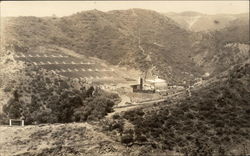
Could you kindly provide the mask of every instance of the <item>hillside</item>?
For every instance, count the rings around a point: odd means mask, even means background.
[[[1,66],[6,67],[0,69],[1,73],[0,82],[1,82],[0,91],[1,91],[0,98],[2,99],[0,105],[1,110],[0,113],[0,124],[6,124],[10,118],[18,119],[23,118],[26,124],[51,123],[64,123],[76,121],[81,121],[96,120],[102,118],[108,113],[112,112],[112,107],[119,102],[119,96],[116,94],[106,92],[97,87],[93,87],[92,84],[83,79],[75,79],[57,74],[51,70],[47,70],[43,67],[36,66],[29,62],[20,62],[15,59],[16,54],[11,51],[2,52],[6,54],[1,56]]]
[[[220,30],[204,33],[198,33],[197,36],[199,38],[197,42],[193,44],[193,49],[192,58],[196,64],[203,68],[207,72],[213,74],[211,75],[216,75],[228,69],[232,66],[236,64],[242,63],[250,58],[249,45],[249,23],[246,22],[244,18],[243,20],[237,19],[239,20],[234,21],[227,27]]]
[[[153,75],[157,75],[167,80],[169,83],[180,84],[184,81],[191,83],[196,77],[200,77],[207,72],[216,74],[227,69],[231,66],[240,62],[250,55],[244,52],[248,50],[249,44],[249,30],[248,15],[244,14],[236,15],[208,15],[192,12],[185,12],[180,14],[172,13],[170,18],[154,11],[139,9],[128,9],[130,10],[102,12],[95,10],[80,12],[73,15],[60,18],[54,17],[46,17],[42,18],[32,17],[14,17],[2,19],[4,26],[2,30],[4,35],[3,38],[4,44],[13,45],[16,52],[21,52],[27,54],[39,53],[40,49],[54,53],[56,51],[63,54],[65,49],[79,54],[88,59],[91,57],[98,58],[110,64],[122,67],[134,68],[141,71],[145,77],[149,77]],[[195,33],[188,30],[175,19],[184,18],[193,18],[200,15],[204,20],[198,21],[192,24],[203,28],[202,25],[210,26],[205,22],[210,22],[216,20],[220,22],[218,28],[204,28],[210,30],[210,32]],[[245,44],[236,47],[232,44]],[[231,57],[237,52],[237,58]],[[220,63],[228,62],[230,60],[227,64],[220,65]],[[195,19],[190,19],[191,24]],[[97,77],[104,76],[99,74]],[[230,53],[230,57],[226,55]]]
[[[160,151],[173,150],[184,154],[199,155],[242,155],[249,153],[250,131],[249,113],[250,107],[249,103],[250,97],[250,78],[250,66],[249,61],[243,64],[238,65],[222,75],[217,77],[217,80],[200,89],[191,91],[191,97],[187,97],[182,100],[176,100],[172,99],[162,103],[156,104],[151,107],[140,107],[140,108],[122,113],[113,117],[113,121],[104,122],[104,128],[109,134],[119,138],[122,143],[132,146],[145,146],[149,148],[148,153],[153,149],[157,149]]]
[[[27,17],[7,18],[3,20],[5,24],[4,35],[7,44],[13,44],[17,52],[23,52],[30,53],[32,49],[39,46],[46,47],[50,45],[54,45],[71,50],[89,57],[96,57],[112,64],[137,68],[146,74],[148,69],[152,69],[153,73],[158,75],[171,81],[175,81],[180,82],[184,79],[190,80],[201,73],[200,68],[196,67],[192,60],[188,57],[191,52],[192,34],[178,27],[175,22],[164,16],[156,12],[140,9],[129,9],[131,10],[119,11],[101,12],[96,10],[81,12],[70,16],[59,18],[45,18]]]

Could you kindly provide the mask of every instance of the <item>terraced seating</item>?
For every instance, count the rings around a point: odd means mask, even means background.
[[[110,79],[114,79],[118,76],[114,71],[114,69],[108,69],[104,67],[100,64],[96,64],[87,60],[80,59],[69,56],[58,54],[60,55],[52,54],[54,55],[42,54],[25,54],[21,53],[14,56],[18,60],[26,62],[31,62],[35,65],[40,66],[41,68],[54,73],[67,77],[82,79],[87,79],[93,81],[105,81]]]

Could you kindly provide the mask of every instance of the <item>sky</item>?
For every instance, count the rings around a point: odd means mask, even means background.
[[[160,12],[164,13],[169,12],[175,12],[192,11],[210,14],[226,13],[233,14],[244,13],[249,12],[249,0],[233,1],[222,1],[1,1],[1,16],[37,16],[39,17],[56,15],[57,17],[66,16],[82,11],[87,10],[91,10],[96,9],[102,11],[119,10],[123,10],[133,8],[138,8],[154,10]]]

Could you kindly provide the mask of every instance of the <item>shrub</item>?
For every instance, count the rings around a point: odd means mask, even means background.
[[[9,120],[7,116],[5,115],[7,114],[1,113],[0,114],[0,124],[2,124],[7,125],[9,121],[7,120]]]
[[[126,134],[121,137],[121,141],[122,143],[127,145],[133,142],[133,135],[129,134]]]

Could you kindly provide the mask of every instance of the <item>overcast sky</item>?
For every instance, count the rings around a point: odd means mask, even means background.
[[[225,13],[233,13],[231,14],[244,13],[249,12],[249,0],[243,1],[32,1],[7,1],[1,2],[1,16],[50,16],[54,14],[57,16],[66,16],[80,11],[96,9],[101,11],[118,10],[122,10],[132,8],[138,8],[149,9],[154,10],[160,12],[174,12],[193,11],[210,14]]]

